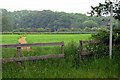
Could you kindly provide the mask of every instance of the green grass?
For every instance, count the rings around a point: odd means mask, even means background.
[[[75,35],[67,34],[62,35],[58,34],[43,34],[41,35],[2,35],[3,39],[3,44],[17,44],[17,42],[16,40],[22,36],[26,36],[27,38],[28,43],[38,43],[51,42],[55,42],[64,41],[65,43],[65,58],[47,59],[37,60],[18,62],[20,63],[15,62],[3,63],[2,68],[3,72],[2,74],[3,78],[115,78],[119,77],[118,75],[119,65],[118,67],[119,58],[117,58],[113,55],[114,57],[110,61],[108,56],[106,56],[99,58],[91,57],[90,59],[86,58],[83,62],[80,62],[79,55],[79,40],[89,40],[89,39],[91,35],[89,34],[73,34]],[[32,47],[30,52],[25,52],[23,51],[21,56],[35,56],[40,55],[55,54],[59,54],[60,52],[60,46],[55,46],[49,47]],[[16,55],[16,49],[12,48],[10,49],[3,49],[2,56],[5,58],[11,57],[15,57]],[[119,54],[119,52],[115,52],[113,53]],[[14,41],[9,41],[12,40]]]
[[[45,34],[35,35],[29,34],[31,35],[2,35],[2,44],[18,44],[18,40],[20,37],[24,36],[28,37],[26,39],[28,43],[44,43],[59,42],[64,41],[65,45],[65,46],[72,41],[76,42],[79,46],[79,40],[89,40],[89,36],[90,38],[91,34],[71,34],[73,35],[69,34]],[[46,46],[42,47],[31,47],[31,51],[29,52],[23,51],[21,56],[36,56],[40,55],[55,54],[59,54],[60,52],[60,46]],[[3,49],[2,51],[3,55],[3,58],[14,57],[16,56],[16,49],[14,48],[6,48],[8,49]]]
[[[109,59],[102,58],[104,59],[97,60],[97,63],[96,60],[91,61],[91,63],[87,62],[83,63],[81,63],[81,67],[80,65],[78,69],[77,69],[71,66],[71,63],[68,63],[63,60],[65,59],[50,59],[35,61],[27,61],[20,63],[7,63],[3,64],[4,68],[3,66],[3,77],[5,78],[9,77],[10,78],[117,78],[118,76],[118,66],[114,61],[114,60],[109,61]],[[113,64],[114,62],[114,66]]]
[[[68,42],[74,41],[79,43],[79,40],[89,40],[89,36],[90,38],[91,34],[43,34],[35,35],[37,34],[33,35],[35,34],[31,35],[33,34],[23,35],[16,35],[12,34],[14,35],[2,35],[2,40],[3,38],[2,43],[3,44],[17,44],[18,42],[17,41],[20,37],[24,36],[28,37],[26,39],[28,43],[44,43],[53,42],[57,42],[64,41],[66,45]]]
[[[1,40],[2,44],[17,44],[18,43],[18,39],[23,35],[0,35],[2,38]]]

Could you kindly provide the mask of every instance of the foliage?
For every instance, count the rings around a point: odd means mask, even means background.
[[[94,34],[92,35],[92,39],[97,40],[103,40],[107,42],[108,44],[109,40],[109,32],[110,34],[109,30],[105,29],[99,29],[97,33],[98,34]],[[118,44],[120,41],[120,36],[117,32],[113,31],[113,36],[112,34],[113,42],[114,43]]]
[[[10,12],[9,12],[6,10],[2,12],[3,14],[7,15],[7,16],[11,22],[13,28],[12,29],[12,30],[17,31],[21,31],[21,29],[26,32],[32,32],[30,31],[38,32],[43,30],[36,30],[39,29],[43,29],[41,28],[47,29],[51,29],[47,31],[53,32],[58,31],[59,31],[60,28],[65,28],[69,29],[69,32],[71,28],[84,29],[86,27],[90,27],[88,28],[95,27],[99,27],[105,25],[104,23],[103,25],[102,19],[107,19],[104,17],[91,17],[87,16],[84,14],[72,13],[58,12],[54,12],[50,10],[37,11],[25,10]],[[22,29],[24,28],[25,30]],[[8,25],[7,27],[9,27]],[[4,23],[3,24],[4,26]],[[43,31],[44,33],[44,30]]]
[[[104,4],[99,3],[99,4],[100,5],[95,7],[91,6],[92,10],[90,14],[93,15],[97,14],[99,16],[103,15],[107,15],[111,13],[111,9],[109,8],[113,7],[113,14],[114,12],[113,16],[114,18],[120,20],[120,1],[116,0],[112,1],[113,0],[107,0],[109,1],[106,0]]]
[[[69,42],[66,46],[67,46],[65,49],[65,56],[66,62],[71,62],[73,67],[78,68],[79,66],[80,60],[79,51],[79,47],[77,47],[78,45],[74,42],[73,41]]]
[[[103,40],[108,41],[109,39],[109,30],[105,29],[99,29],[96,34],[93,34],[92,36],[93,40]]]
[[[88,20],[88,21],[83,22],[83,25],[90,28],[95,27],[97,27],[97,23],[92,20]]]
[[[0,25],[1,28],[2,26],[2,31],[11,31],[12,29],[12,23],[8,15],[7,10],[3,9],[1,10],[0,8],[1,13],[2,11],[2,17],[1,15],[2,21],[2,25]]]
[[[102,40],[105,42],[94,43],[90,43],[86,45],[86,50],[91,51],[94,53],[96,59],[96,57],[102,57],[106,55],[109,55],[109,30],[105,29],[99,29],[97,33],[92,35],[92,37],[91,35],[92,40]],[[113,31],[113,36],[112,34],[113,40],[113,51],[119,51],[120,41],[120,35],[117,33]]]

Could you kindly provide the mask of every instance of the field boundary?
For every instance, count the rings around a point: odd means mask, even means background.
[[[95,34],[97,32],[0,32],[0,34],[19,34],[17,35],[26,34]]]
[[[52,58],[64,57],[64,41],[60,42],[50,43],[39,43],[25,44],[19,44],[5,45],[0,45],[0,48],[17,48],[17,56],[16,57],[18,58],[10,58],[0,59],[0,62],[5,62],[18,61],[32,60],[39,59]],[[55,46],[56,45],[61,45],[61,54],[57,55],[48,55],[38,56],[24,57],[20,57],[21,55],[21,50],[22,52],[21,47],[26,47],[39,46]]]

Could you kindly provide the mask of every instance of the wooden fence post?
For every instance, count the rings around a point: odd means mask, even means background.
[[[21,53],[21,47],[19,47],[21,46],[17,47],[17,57],[20,57]],[[19,42],[19,44],[20,44],[20,43]]]
[[[82,40],[78,41],[80,42],[80,60],[84,60],[82,58],[82,51],[83,49],[82,44]]]
[[[61,54],[64,54],[64,42],[62,42],[63,44],[61,46]]]

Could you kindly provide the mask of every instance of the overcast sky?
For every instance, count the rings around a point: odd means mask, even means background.
[[[45,10],[49,10],[61,12],[61,11],[69,13],[79,13],[88,14],[86,13],[92,9],[89,7],[94,6],[95,6],[99,4],[100,3],[102,3],[106,0],[0,0],[0,8],[4,8],[8,10],[9,11],[24,10],[38,10],[40,11]]]

